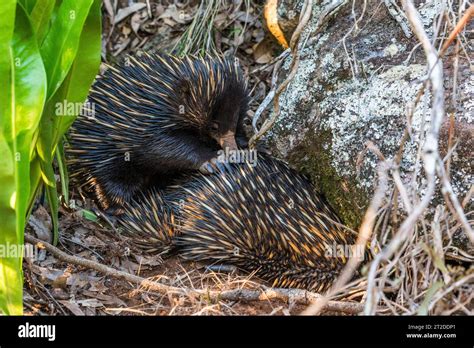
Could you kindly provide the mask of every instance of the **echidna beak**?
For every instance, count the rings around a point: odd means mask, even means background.
[[[235,136],[234,132],[229,131],[221,137],[220,137],[218,141],[222,149],[226,149],[227,148],[230,150],[237,150],[238,148],[235,140]]]

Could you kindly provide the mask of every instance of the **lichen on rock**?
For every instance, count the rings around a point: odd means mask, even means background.
[[[362,29],[347,36],[354,24],[350,5],[346,5],[326,27],[313,43],[302,50],[297,74],[280,98],[281,113],[276,123],[267,136],[267,141],[274,152],[311,176],[316,185],[326,196],[350,227],[356,227],[359,223],[373,192],[377,178],[376,169],[379,159],[372,153],[366,153],[359,164],[358,158],[367,141],[373,142],[386,158],[393,158],[398,151],[403,134],[408,125],[411,137],[405,144],[400,170],[403,182],[407,185],[415,185],[423,193],[425,183],[421,179],[419,143],[430,123],[430,93],[426,93],[411,113],[414,102],[427,75],[425,58],[414,37],[407,38],[399,25],[389,14],[386,8],[375,1],[369,1],[365,18],[357,25]],[[452,160],[451,172],[455,193],[461,196],[467,192],[472,184],[472,166],[469,162],[469,136],[472,132],[474,82],[471,74],[460,74],[458,108],[455,113],[459,145],[457,150],[463,153]],[[435,15],[439,12],[440,0],[418,5],[424,24],[431,28]],[[313,10],[313,17],[306,32],[314,30],[322,5],[317,5]],[[448,134],[445,126],[440,133],[441,149],[446,141]],[[291,57],[283,65],[288,71]],[[293,1],[293,7],[298,8],[299,1]]]

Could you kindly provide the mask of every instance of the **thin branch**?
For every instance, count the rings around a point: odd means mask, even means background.
[[[213,301],[267,301],[273,299],[279,299],[287,302],[291,301],[294,303],[307,303],[317,300],[320,296],[319,294],[299,289],[285,289],[265,287],[257,290],[241,289],[222,291],[209,291],[206,289],[192,289],[170,286],[122,271],[113,268],[94,261],[75,256],[71,256],[52,245],[25,233],[25,242],[35,245],[39,248],[46,250],[58,259],[64,262],[92,269],[105,275],[125,280],[136,285],[140,288],[155,291],[161,294],[168,294],[172,293],[192,297],[201,297],[208,298]],[[330,311],[343,312],[349,314],[357,314],[363,311],[363,305],[359,303],[336,301],[329,301],[324,309]]]

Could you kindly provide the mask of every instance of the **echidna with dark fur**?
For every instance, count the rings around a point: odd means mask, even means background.
[[[272,283],[273,286],[303,288],[316,291],[325,291],[340,272],[347,260],[344,255],[334,255],[335,246],[349,246],[355,243],[356,236],[342,225],[341,221],[325,199],[315,191],[309,180],[289,167],[285,163],[269,158],[260,157],[254,167],[250,163],[234,164],[227,164],[218,172],[210,176],[197,175],[187,183],[177,188],[175,192],[167,197],[173,201],[176,224],[174,242],[180,255],[186,259],[216,264],[234,265],[247,272],[254,272],[259,277]],[[125,216],[132,217],[154,209],[149,203],[160,199],[159,194],[155,194],[136,206],[128,206]],[[162,221],[152,220],[145,224],[161,229]],[[141,221],[138,226],[144,225]]]
[[[80,176],[80,181],[94,191],[103,209],[120,206],[125,202],[131,201],[137,193],[152,187],[166,186],[168,180],[181,173],[199,169],[205,173],[212,172],[211,160],[217,156],[217,151],[222,148],[237,149],[236,139],[241,146],[246,142],[243,122],[248,106],[248,93],[242,73],[234,60],[217,57],[195,58],[178,58],[168,55],[144,55],[139,58],[129,57],[128,64],[119,68],[110,67],[94,84],[88,100],[95,109],[93,117],[80,116],[71,127],[69,156],[72,172]]]

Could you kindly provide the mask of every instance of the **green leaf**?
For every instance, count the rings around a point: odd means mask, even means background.
[[[37,156],[32,159],[30,166],[30,185],[32,189],[30,191],[29,204],[27,214],[28,217],[30,215],[33,208],[34,202],[36,197],[42,186],[41,179],[41,167],[40,160]]]
[[[56,102],[82,102],[97,71],[100,61],[100,1],[86,0],[19,0],[18,4],[13,0],[3,0],[0,10],[0,78],[3,88],[0,98],[0,210],[0,245],[12,244],[23,245],[23,235],[27,217],[31,211],[35,197],[44,183],[52,215],[55,240],[57,242],[58,220],[58,199],[53,164],[54,154],[59,141],[75,117],[58,117],[55,108]],[[22,257],[0,258],[0,311],[9,314],[22,314]],[[62,178],[67,178],[63,161],[58,161]],[[82,53],[76,57],[78,48]]]
[[[6,92],[2,96],[0,124],[0,147],[2,155],[0,167],[0,177],[2,184],[0,203],[0,211],[2,222],[0,226],[0,244],[7,247],[13,245],[19,248],[23,245],[23,237],[30,194],[30,157],[32,144],[41,116],[46,94],[46,76],[36,39],[27,15],[19,4],[16,8],[16,17],[14,2],[7,1],[2,4],[0,12],[2,19],[0,39],[0,76]],[[6,314],[22,314],[22,257],[13,256],[0,259],[0,307]],[[11,21],[14,17],[14,30],[12,35]],[[5,44],[11,45],[7,50]]]
[[[64,147],[63,142],[59,142],[57,149],[56,156],[60,174],[61,187],[61,191],[63,195],[66,206],[70,207],[69,206],[69,191],[68,187],[69,183],[69,179],[67,171],[66,162],[64,151]]]
[[[100,0],[95,0],[86,19],[85,25],[80,37],[79,46],[80,53],[76,58],[61,86],[52,97],[48,100],[41,123],[41,129],[37,149],[41,164],[41,173],[43,181],[46,185],[46,191],[52,215],[54,243],[58,240],[58,227],[56,218],[58,207],[57,195],[52,194],[57,189],[52,164],[56,147],[69,127],[77,116],[58,111],[60,105],[78,105],[75,103],[83,103],[88,93],[91,84],[97,74],[100,62],[101,44],[101,4]],[[66,182],[62,174],[62,185]],[[63,192],[67,192],[67,187],[63,187]]]
[[[73,0],[63,0],[59,7],[58,12],[53,18],[52,23],[42,44],[41,51],[48,79],[48,99],[50,99],[61,85],[75,59],[83,27],[93,1],[94,0],[83,0],[79,1]]]
[[[94,222],[98,220],[97,216],[91,211],[83,209],[81,211],[82,216],[87,219]]]
[[[46,194],[48,201],[52,220],[53,230],[53,244],[56,245],[58,241],[59,237],[58,230],[58,214],[59,206],[57,190],[55,183],[54,185],[45,185]],[[42,170],[46,171],[50,170],[53,174],[54,179],[54,173],[53,168],[49,166],[46,168],[42,167]]]
[[[6,134],[0,134],[0,136],[7,135],[7,138],[0,138],[3,142],[2,151],[6,145],[6,142],[11,131],[11,119],[10,119],[12,103],[11,102],[11,84],[12,80],[11,69],[11,65],[13,64],[12,53],[10,44],[13,36],[15,21],[15,0],[5,0],[0,7],[0,18],[2,19],[0,22],[0,80],[2,84],[2,91],[0,94],[0,130]],[[0,165],[2,165],[2,161],[8,163],[3,163],[3,165],[11,165],[10,161],[10,157],[6,158],[2,156],[0,159]],[[13,166],[10,170],[13,171]]]
[[[45,189],[49,204],[52,218],[53,232],[53,245],[58,241],[58,221],[57,217],[58,207],[58,203],[56,185],[56,181],[53,168],[53,157],[55,146],[53,142],[54,132],[53,133],[54,121],[54,109],[52,101],[51,101],[46,104],[44,115],[41,120],[40,127],[40,133],[37,145],[37,152],[39,159],[41,170],[39,174],[41,175],[42,181],[45,185]]]
[[[19,2],[27,14],[31,14],[32,11],[35,5],[37,0],[19,0]]]
[[[90,87],[98,72],[100,64],[101,58],[101,0],[95,0],[91,8],[88,16],[86,20],[84,29],[81,35],[78,52],[81,52],[77,56],[66,79],[61,87],[61,91],[58,91],[62,99],[68,103],[83,103],[87,97]],[[64,115],[55,119],[57,123],[55,127],[56,136],[54,140],[58,142],[66,132],[75,119],[77,115]]]
[[[55,6],[56,0],[38,0],[35,5],[31,13],[31,22],[36,35],[39,46],[43,41],[46,33],[49,28],[50,22]]]

